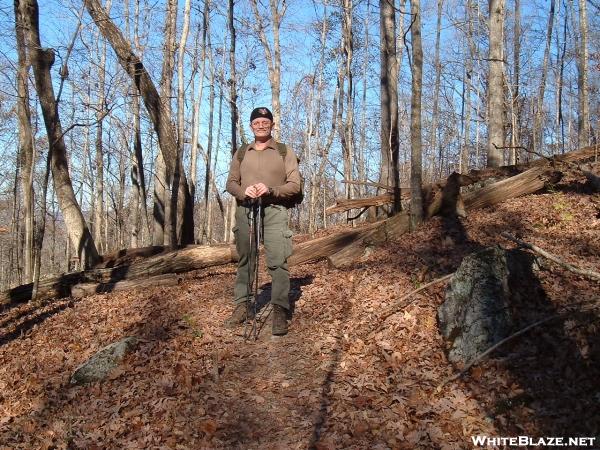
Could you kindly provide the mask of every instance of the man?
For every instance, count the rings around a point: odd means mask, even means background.
[[[271,303],[273,308],[272,335],[287,335],[287,314],[290,306],[288,297],[290,286],[287,258],[291,255],[292,247],[291,238],[292,234],[288,227],[287,207],[289,200],[300,192],[301,184],[297,157],[290,148],[277,143],[271,136],[274,124],[272,113],[268,108],[260,107],[253,110],[250,117],[250,126],[254,136],[254,142],[240,148],[233,156],[225,189],[237,199],[236,225],[233,229],[239,258],[234,294],[235,309],[224,325],[231,328],[250,319],[246,302],[252,293],[248,291],[254,272],[254,253],[251,252],[249,231],[251,219],[250,202],[260,197],[263,205],[263,235],[267,267],[272,279]]]

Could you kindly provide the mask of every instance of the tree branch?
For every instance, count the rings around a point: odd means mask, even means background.
[[[366,334],[371,335],[380,328],[383,323],[391,316],[395,314],[399,309],[403,309],[413,303],[417,299],[412,299],[409,301],[405,301],[414,295],[434,285],[448,280],[453,277],[454,273],[449,274],[434,280],[405,295],[396,301],[386,309],[382,315],[377,318],[377,323]]]
[[[562,267],[574,273],[578,274],[596,281],[600,281],[600,273],[594,271],[590,269],[583,269],[565,262],[558,257],[532,244],[527,243],[513,236],[506,232],[502,232],[501,236],[516,243],[521,247],[526,248],[558,264]]]

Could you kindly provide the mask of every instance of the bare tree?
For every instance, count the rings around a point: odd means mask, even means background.
[[[67,153],[50,71],[55,59],[54,50],[42,48],[39,32],[39,12],[37,0],[24,0],[19,2],[19,8],[24,26],[28,52],[32,64],[36,88],[40,102],[46,128],[51,158],[51,168],[54,185],[61,211],[63,215],[71,243],[76,250],[80,262],[83,267],[89,267],[97,262],[99,257],[95,244],[75,196],[69,172],[67,160]]]
[[[178,189],[174,189],[179,197],[179,191],[183,191],[184,195],[180,196],[185,203],[184,218],[181,222],[182,227],[181,243],[185,244],[193,241],[193,209],[185,175],[181,170],[181,161],[178,157],[176,133],[170,119],[171,115],[166,103],[159,95],[154,84],[140,59],[133,51],[130,43],[125,39],[120,31],[110,19],[97,0],[84,0],[85,7],[103,35],[111,45],[117,55],[119,62],[136,84],[137,88],[141,94],[157,135],[161,153],[164,158],[168,177],[174,179],[175,171],[179,170],[181,184]]]
[[[18,60],[17,73],[17,112],[19,128],[19,156],[21,172],[21,187],[23,195],[24,219],[24,277],[26,282],[32,281],[33,271],[34,209],[34,193],[33,184],[35,147],[31,124],[31,113],[29,99],[29,65],[27,61],[27,53],[22,18],[19,12],[19,1],[15,0],[14,6],[15,12],[15,30]]]
[[[94,196],[94,215],[93,225],[94,239],[99,250],[102,254],[106,249],[108,243],[104,240],[103,235],[106,231],[105,214],[104,165],[103,130],[104,118],[106,115],[106,95],[105,90],[106,68],[106,44],[105,40],[99,38],[100,51],[100,59],[98,67],[98,87],[96,107],[96,131],[95,146],[96,192]],[[112,0],[106,0],[104,8],[109,14],[112,4]]]
[[[579,109],[578,112],[578,147],[589,145],[590,141],[589,98],[588,81],[588,62],[589,58],[588,45],[588,25],[586,0],[579,0],[579,26],[580,36],[577,54],[577,61],[578,77],[577,81]]]
[[[510,164],[516,164],[517,160],[517,148],[520,142],[521,114],[520,83],[520,78],[521,66],[520,62],[521,50],[521,17],[520,0],[515,0],[514,9],[514,25],[513,48],[513,76],[511,106],[511,141]]]
[[[207,34],[209,27],[209,16],[210,0],[205,0],[202,18],[202,30],[201,53],[200,57],[201,65],[201,70],[198,79],[198,87],[196,97],[194,101],[194,115],[191,144],[190,185],[190,196],[195,199],[197,171],[198,149],[198,137],[200,118],[200,106],[202,101],[206,63],[207,47]]]
[[[271,24],[273,43],[272,49],[265,31],[266,27],[261,13],[258,7],[257,0],[251,0],[251,4],[253,9],[258,34],[264,50],[269,74],[269,79],[271,87],[273,116],[274,118],[274,139],[280,140],[281,120],[281,105],[280,101],[281,83],[281,61],[280,38],[280,27],[287,8],[286,0],[269,0],[271,16]]]
[[[412,75],[411,92],[411,189],[410,224],[412,228],[416,228],[422,222],[423,216],[422,181],[422,132],[421,109],[422,87],[423,54],[421,36],[421,19],[420,0],[411,0],[411,14],[413,21],[411,28],[411,36],[413,55],[411,71]]]
[[[472,82],[474,65],[473,61],[475,57],[475,46],[473,36],[473,9],[472,0],[467,0],[465,15],[465,20],[467,24],[467,41],[468,51],[466,56],[465,67],[463,78],[463,101],[464,117],[463,138],[461,143],[460,160],[460,173],[468,173],[469,169],[469,160],[471,145],[471,115],[472,111],[471,94],[473,89]]]
[[[228,0],[227,20],[229,31],[230,42],[229,53],[229,77],[228,81],[229,89],[229,98],[231,122],[231,129],[232,155],[237,149],[237,126],[238,118],[237,93],[236,66],[236,32],[234,24],[234,0]]]
[[[488,134],[487,167],[497,167],[503,164],[504,130],[503,124],[504,110],[504,85],[503,81],[504,47],[503,39],[504,31],[505,0],[489,0],[489,63],[488,86]]]
[[[438,145],[437,137],[439,132],[438,128],[439,104],[439,97],[442,66],[440,60],[440,42],[443,0],[437,0],[437,16],[436,29],[435,52],[434,60],[435,76],[433,99],[433,106],[430,136],[430,149],[432,153],[432,160],[434,160],[436,152],[438,153],[438,157],[439,171],[437,175],[441,177],[443,172],[443,155],[442,148],[441,145],[438,152]],[[435,166],[432,162],[432,166],[435,167]]]
[[[139,244],[141,221],[145,224],[146,229],[150,235],[146,198],[146,187],[143,160],[140,119],[140,105],[139,96],[134,82],[132,86],[133,95],[131,103],[132,104],[133,126],[133,158],[131,170],[131,180],[134,193],[133,195],[135,203],[132,216],[132,221],[133,225],[131,239],[131,246],[136,248]],[[143,50],[140,43],[139,34],[139,17],[140,13],[139,4],[139,0],[136,0],[135,4],[133,42],[137,53],[141,55]],[[141,212],[142,221],[138,220]]]
[[[230,42],[229,51],[229,77],[228,81],[229,87],[229,98],[231,125],[231,154],[233,155],[237,149],[237,124],[240,119],[239,116],[237,101],[238,96],[237,91],[236,50],[236,30],[234,24],[234,0],[228,0],[227,20],[229,31]],[[235,198],[230,197],[227,207],[229,214],[225,214],[224,238],[229,243],[233,240],[232,223],[234,219],[235,202]]]
[[[534,140],[534,148],[537,152],[541,153],[543,149],[544,136],[543,127],[544,105],[544,100],[549,59],[555,11],[555,0],[550,0],[550,9],[547,26],[546,39],[542,66],[541,79],[536,104],[536,110],[534,116],[533,136]]]
[[[353,4],[352,0],[343,0],[342,5],[342,41],[341,46],[343,58],[343,71],[340,72],[338,80],[341,90],[341,101],[338,110],[338,132],[339,132],[343,155],[344,179],[351,182],[353,175],[354,147],[354,88],[352,67],[353,59],[353,37],[352,26]],[[345,185],[345,194],[346,198],[353,198],[354,185],[347,183]],[[345,120],[344,117],[344,99],[345,101]]]
[[[380,16],[381,66],[380,82],[381,104],[381,167],[379,183],[389,186],[394,185],[394,212],[398,212],[401,208],[400,200],[399,167],[398,102],[398,89],[397,85],[398,75],[398,61],[396,51],[395,30],[396,26],[395,19],[395,9],[392,0],[380,0]]]

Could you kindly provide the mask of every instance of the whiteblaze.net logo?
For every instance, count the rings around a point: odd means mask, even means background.
[[[498,437],[488,436],[483,436],[472,436],[471,439],[474,446],[479,447],[513,446],[518,447],[570,447],[574,446],[585,447],[590,447],[594,445],[596,437],[541,437],[537,438],[528,436]]]

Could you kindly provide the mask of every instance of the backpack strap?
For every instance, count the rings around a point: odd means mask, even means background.
[[[237,158],[240,163],[243,161],[245,154],[249,144],[244,144],[238,149],[237,154]]]
[[[276,145],[281,157],[283,157],[284,162],[287,154],[287,147],[284,143],[278,142],[277,141]]]
[[[287,154],[287,146],[283,143],[277,142],[276,145],[278,151],[284,162]],[[250,144],[245,144],[241,146],[237,152],[237,158],[240,163],[243,161],[246,151],[249,145]]]

